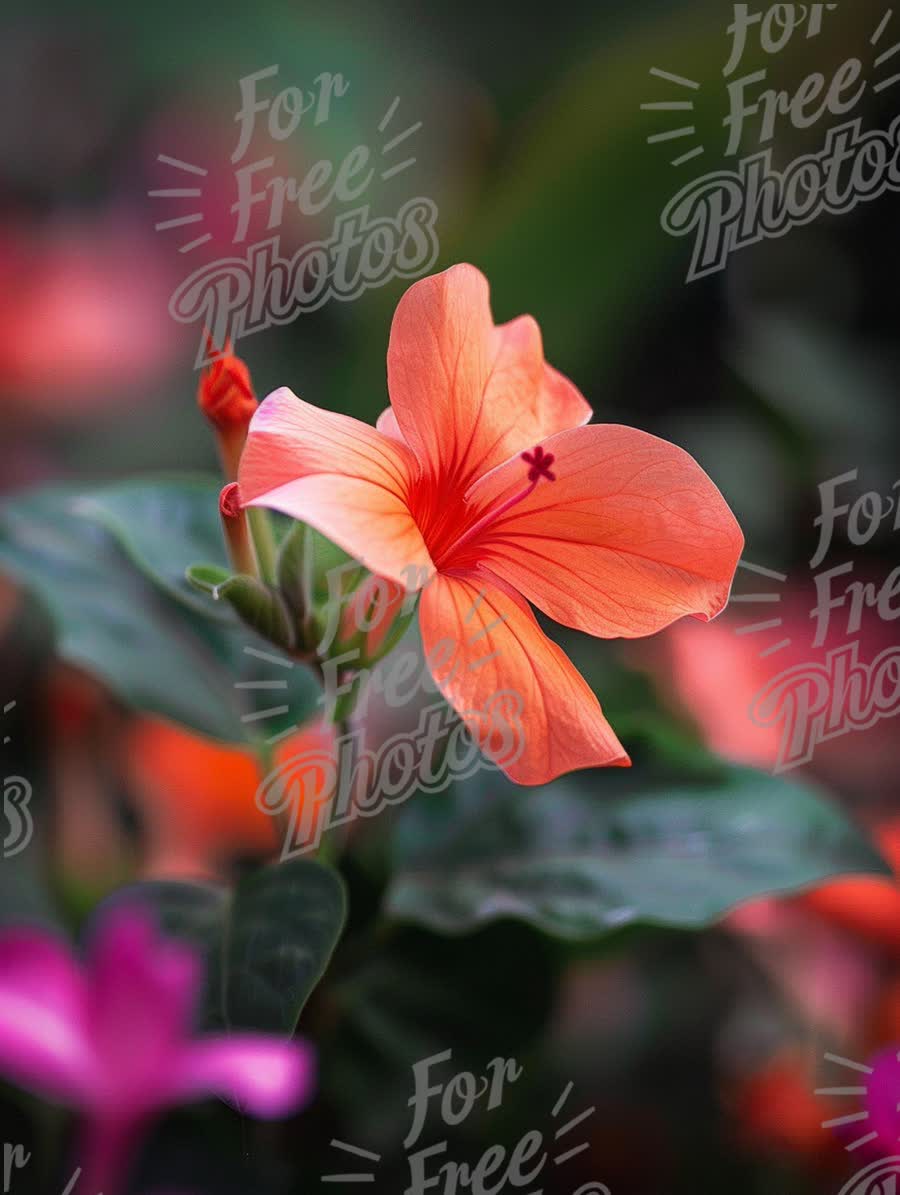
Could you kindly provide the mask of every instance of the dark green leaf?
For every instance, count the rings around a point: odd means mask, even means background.
[[[73,502],[73,511],[102,524],[118,542],[127,556],[153,582],[173,597],[212,617],[222,617],[222,612],[197,593],[186,578],[187,569],[198,559],[225,568],[228,562],[218,509],[221,482],[215,478],[185,477],[144,479],[115,482],[83,491]]]
[[[413,1063],[453,1047],[452,1072],[467,1068],[478,1074],[497,1056],[514,1056],[530,1047],[543,1031],[554,1007],[560,963],[555,944],[524,925],[492,925],[469,937],[448,940],[407,926],[384,939],[330,994],[339,1015],[332,1038],[322,1044],[322,1075],[334,1102],[362,1125],[366,1140],[388,1142],[402,1136],[409,1123],[408,1097]],[[372,1091],[380,1092],[376,1107],[372,1103]],[[354,942],[347,943],[347,955],[352,957]]]
[[[347,910],[343,882],[334,870],[312,859],[298,859],[264,868],[239,884],[234,892],[212,884],[173,882],[137,884],[119,890],[110,900],[114,902],[144,900],[154,909],[165,932],[186,941],[203,955],[205,963],[206,989],[201,1011],[201,1027],[206,1030],[228,1028],[291,1035],[304,1004],[323,974],[342,930]]]
[[[517,787],[497,776],[435,796],[420,795],[406,811],[396,835],[397,872],[387,900],[391,915],[449,933],[460,933],[502,916],[521,919],[563,939],[585,940],[631,923],[684,927],[707,926],[734,905],[764,893],[798,891],[838,874],[886,872],[874,850],[841,812],[802,784],[745,769],[730,769],[726,782],[680,781],[640,791],[628,775],[597,771],[571,776],[539,791]]]
[[[200,593],[193,598],[221,610],[221,620],[212,620],[172,594],[170,585],[153,583],[150,572],[137,568],[112,534],[99,523],[80,514],[82,496],[70,486],[53,486],[24,493],[0,506],[0,565],[43,601],[55,629],[59,655],[95,675],[122,699],[139,710],[165,717],[222,741],[252,744],[306,721],[316,709],[318,686],[308,669],[273,655],[274,648],[241,623],[226,605],[217,606]],[[254,688],[261,680],[268,688]]]
[[[323,974],[340,935],[346,916],[346,901],[343,883],[335,870],[313,859],[295,859],[263,869],[241,884],[228,927],[225,972],[225,1018],[229,1027],[255,1028],[276,1032],[291,1032],[308,997]]]

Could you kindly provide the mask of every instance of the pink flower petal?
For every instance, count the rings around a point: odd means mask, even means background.
[[[0,936],[0,1070],[12,1080],[50,1099],[68,1103],[81,1102],[94,1077],[85,1032],[85,986],[75,958],[62,943],[36,930],[18,929]]]
[[[563,651],[542,632],[528,604],[486,571],[479,577],[436,576],[422,593],[420,608],[421,632],[427,661],[441,693],[457,712],[484,751],[516,784],[531,785],[545,784],[564,773],[581,768],[629,765],[629,758],[606,719],[595,695]],[[516,704],[506,709],[509,698]]]
[[[315,1085],[315,1058],[311,1047],[300,1041],[282,1041],[261,1035],[243,1034],[230,1037],[218,1037],[198,1041],[186,1047],[173,1077],[173,1099],[191,1099],[212,1095],[220,1097],[259,1118],[278,1119],[295,1112],[312,1098]]]
[[[151,916],[143,909],[134,905],[112,909],[105,916],[89,951],[89,976],[88,1027],[110,1100],[117,1104],[132,1101],[139,1106],[153,1106],[162,1103],[170,1065],[190,1031],[191,1014],[200,983],[200,970],[198,958],[185,947],[158,938]]]
[[[638,637],[652,634],[689,613],[708,621],[723,610],[743,546],[743,535],[723,496],[702,469],[683,449],[646,433],[617,425],[593,425],[560,432],[543,443],[544,451],[553,455],[553,481],[540,481],[526,498],[516,503],[485,530],[480,545],[483,563],[556,621],[600,637]],[[529,481],[527,462],[515,457],[476,482],[466,495],[474,507],[487,510],[510,501]]]
[[[283,388],[266,397],[251,422],[239,472],[240,493],[243,503],[273,508],[313,526],[374,572],[403,584],[434,570],[428,551],[408,505],[409,492],[419,468],[407,446],[350,417],[318,409]]]
[[[388,387],[397,427],[428,473],[455,487],[465,486],[512,455],[561,430],[584,424],[592,410],[573,384],[544,363],[541,333],[535,320],[528,315],[495,327],[490,309],[488,284],[483,274],[471,265],[461,264],[413,284],[400,300],[392,324],[388,354]],[[393,424],[382,415],[380,429],[393,436]]]
[[[870,1115],[862,1132],[876,1131],[879,1136],[879,1145],[886,1150],[896,1152],[895,1146],[900,1137],[900,1062],[900,1054],[896,1045],[878,1053],[870,1062],[872,1073],[866,1084],[865,1109]]]

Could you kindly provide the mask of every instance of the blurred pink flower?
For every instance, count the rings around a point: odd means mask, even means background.
[[[127,213],[107,212],[102,220],[59,223],[40,230],[6,227],[0,235],[0,389],[7,392],[3,403],[16,402],[31,416],[38,414],[58,420],[106,406],[135,401],[131,387],[148,385],[164,377],[178,356],[178,329],[168,315],[168,302],[176,281],[165,247]]]
[[[629,645],[629,657],[638,666],[649,671],[674,710],[688,715],[696,724],[709,748],[726,758],[770,771],[778,764],[783,728],[780,724],[761,725],[751,717],[751,708],[763,690],[785,671],[804,665],[824,665],[830,651],[858,640],[860,662],[869,663],[894,642],[893,624],[882,620],[874,609],[865,609],[858,631],[848,632],[845,613],[836,612],[822,646],[812,646],[815,625],[810,613],[816,603],[815,589],[809,581],[784,591],[776,611],[781,625],[767,637],[741,632],[755,620],[746,609],[732,605],[712,624],[701,629],[690,619],[682,619],[651,639]],[[812,772],[835,790],[871,796],[894,795],[900,746],[895,722],[888,716],[866,729],[855,729],[816,744],[812,760],[800,770]],[[790,645],[774,654],[763,654],[778,639],[790,639]],[[852,579],[868,581],[870,576],[860,574]]]
[[[896,1154],[896,1144],[900,1135],[900,1067],[900,1055],[896,1044],[881,1051],[870,1061],[871,1073],[866,1083],[865,1109],[868,1113],[868,1118],[860,1129],[866,1133],[878,1133],[878,1140],[871,1153]]]
[[[180,280],[207,263],[235,256],[242,258],[248,247],[278,235],[284,252],[290,253],[315,240],[328,236],[337,213],[332,204],[315,214],[299,210],[297,201],[286,200],[280,218],[269,219],[278,204],[270,184],[274,179],[295,179],[299,185],[320,159],[339,160],[340,144],[335,139],[335,126],[325,123],[315,128],[311,111],[291,136],[279,141],[270,135],[265,111],[258,116],[250,141],[238,161],[231,161],[241,134],[234,115],[241,99],[237,88],[203,94],[192,84],[191,92],[179,94],[149,122],[139,145],[137,158],[151,192],[188,187],[199,192],[194,196],[149,195],[150,220],[159,224],[198,213],[203,219],[187,227],[162,228],[158,237],[168,257],[179,266]],[[266,160],[270,164],[249,174],[252,192],[269,196],[247,206],[244,235],[237,240],[239,221],[235,207],[239,196],[238,173]],[[289,79],[271,79],[271,90],[263,89],[263,96],[272,100]],[[199,168],[204,174],[187,173],[168,164],[172,159]],[[191,244],[208,235],[210,239],[194,246],[182,256],[178,246]],[[160,149],[166,160],[159,161]]]
[[[0,936],[0,1070],[12,1080],[46,1098],[80,1108],[85,1118],[85,1136],[78,1159],[84,1190],[114,1195],[125,1177],[131,1157],[151,1121],[168,1106],[213,1095],[235,1102],[241,1109],[261,1118],[278,1118],[294,1111],[312,1095],[314,1058],[308,1045],[251,1034],[191,1039],[189,1023],[201,981],[200,961],[191,950],[158,937],[147,913],[133,905],[108,912],[92,942],[83,968],[63,944],[35,928],[11,930]]]

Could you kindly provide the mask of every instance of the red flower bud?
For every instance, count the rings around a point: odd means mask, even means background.
[[[246,426],[256,409],[257,403],[246,364],[231,352],[231,346],[229,341],[223,351],[209,366],[201,376],[198,392],[198,404],[211,423],[218,428],[231,427],[235,425]],[[210,357],[216,350],[211,338],[207,333],[207,353]]]
[[[216,430],[224,472],[228,480],[234,480],[250,421],[257,408],[257,402],[253,389],[248,368],[241,359],[233,355],[229,341],[223,351],[201,375],[198,391],[198,406]],[[212,355],[216,350],[211,338],[207,332],[207,355]]]

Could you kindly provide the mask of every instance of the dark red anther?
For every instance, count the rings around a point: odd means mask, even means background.
[[[526,452],[521,454],[523,460],[530,466],[528,477],[529,482],[535,483],[542,477],[550,481],[556,481],[556,476],[550,469],[556,457],[550,453],[546,453],[542,446],[538,445],[530,453]]]

